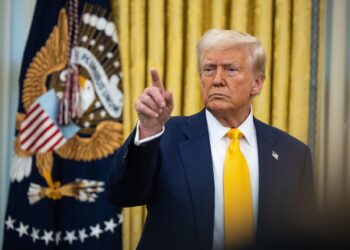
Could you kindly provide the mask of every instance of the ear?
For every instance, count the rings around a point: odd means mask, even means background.
[[[259,94],[260,93],[263,86],[264,80],[265,80],[265,76],[262,74],[258,73],[255,78],[253,84],[251,92],[251,97],[253,97]]]

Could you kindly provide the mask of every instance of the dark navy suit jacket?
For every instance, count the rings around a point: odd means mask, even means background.
[[[173,117],[166,124],[164,134],[159,138],[139,146],[134,145],[135,130],[117,152],[112,166],[107,189],[109,199],[114,203],[125,207],[141,205],[147,205],[148,213],[143,233],[137,249],[170,249],[193,250],[200,249],[207,250],[212,249],[214,217],[214,185],[213,168],[206,116],[204,110],[199,113],[188,117]],[[313,198],[313,182],[310,149],[298,140],[279,130],[254,119],[257,135],[259,166],[259,197],[256,242],[268,243],[284,237],[289,233],[287,229],[288,221],[292,221],[299,208],[303,206],[303,202]],[[272,156],[273,151],[278,154],[278,159]]]

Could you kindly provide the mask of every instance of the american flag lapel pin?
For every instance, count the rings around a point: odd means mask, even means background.
[[[272,153],[272,157],[276,160],[280,159],[279,158],[279,156],[273,149]]]

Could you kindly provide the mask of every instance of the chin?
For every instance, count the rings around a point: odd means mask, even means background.
[[[227,107],[225,107],[222,105],[212,104],[210,104],[205,107],[212,113],[217,115],[221,115],[226,113],[227,111]]]

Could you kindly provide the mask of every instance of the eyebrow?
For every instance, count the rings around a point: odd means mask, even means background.
[[[233,62],[235,61],[227,62],[222,62],[218,64],[212,61],[207,61],[209,62],[205,62],[204,61],[203,66],[214,66],[218,65],[227,66],[238,66],[237,63]]]

